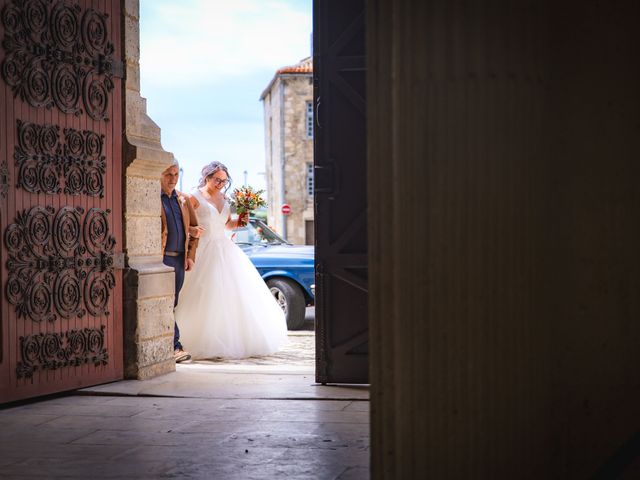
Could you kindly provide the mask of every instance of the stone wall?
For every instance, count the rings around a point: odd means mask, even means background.
[[[283,216],[280,210],[282,203],[291,205],[291,213],[286,219],[286,237],[291,243],[305,244],[305,221],[309,220],[313,221],[313,198],[307,195],[307,166],[313,163],[313,140],[306,135],[306,113],[307,103],[313,100],[312,74],[283,74],[278,75],[269,92],[264,98],[266,167],[268,190],[268,221],[279,233],[283,232]],[[284,143],[284,160],[285,196],[282,195],[282,147]],[[281,108],[281,96],[284,100],[284,109]],[[284,113],[283,122],[280,113]]]
[[[126,80],[125,107],[125,165],[124,240],[127,263],[124,274],[124,331],[125,377],[130,378],[148,378],[176,370],[173,355],[173,323],[174,279],[173,270],[162,263],[159,176],[173,160],[172,154],[163,150],[160,143],[160,129],[146,114],[146,100],[140,96],[139,51],[139,0],[126,0],[124,4]]]
[[[281,157],[282,152],[281,141],[281,108],[280,89],[284,88],[284,84],[277,78],[269,92],[263,99],[265,130],[265,165],[267,192],[268,212],[268,224],[281,234],[283,232],[282,217],[278,208],[282,203],[283,199],[282,194],[282,180]]]
[[[313,198],[307,194],[307,164],[313,164],[313,139],[307,136],[306,125],[306,104],[313,101],[313,95],[312,74],[296,75],[285,78],[286,85],[285,96],[285,171],[286,201],[291,207],[291,213],[287,218],[287,235],[290,242],[297,244],[306,244],[305,233],[305,220],[313,220]]]

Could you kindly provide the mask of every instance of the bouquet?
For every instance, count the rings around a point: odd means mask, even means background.
[[[240,218],[246,218],[251,211],[261,207],[266,206],[266,202],[261,196],[264,192],[264,190],[259,190],[255,191],[251,186],[243,186],[234,190],[231,196],[230,203],[236,210]]]

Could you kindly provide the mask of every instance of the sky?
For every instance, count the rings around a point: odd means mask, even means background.
[[[246,176],[248,185],[265,189],[265,150],[263,106],[259,98],[279,67],[296,64],[311,53],[312,0],[140,0],[140,49],[141,95],[147,99],[147,113],[160,127],[163,148],[174,154],[183,170],[182,189],[187,192],[197,185],[202,167],[214,159],[227,165],[234,186],[243,185]]]

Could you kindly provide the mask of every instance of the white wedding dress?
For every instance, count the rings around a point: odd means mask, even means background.
[[[221,212],[206,200],[197,190],[194,195],[200,204],[196,210],[199,223],[205,230],[200,239],[196,254],[196,266],[186,276],[175,312],[176,321],[180,330],[180,341],[194,359],[204,359],[216,357],[239,358],[274,353],[284,345],[287,339],[287,328],[284,314],[260,275],[244,252],[225,235],[225,225],[230,213],[230,206],[226,201]]]

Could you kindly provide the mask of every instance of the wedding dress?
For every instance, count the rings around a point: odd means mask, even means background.
[[[284,313],[256,269],[243,251],[225,235],[225,224],[230,214],[230,206],[226,201],[221,212],[205,199],[201,192],[196,191],[194,195],[200,204],[196,210],[199,223],[205,229],[199,241],[194,268],[187,273],[175,312],[176,321],[180,330],[180,341],[196,360],[216,357],[235,358],[271,354],[283,346],[287,339],[287,329]]]

